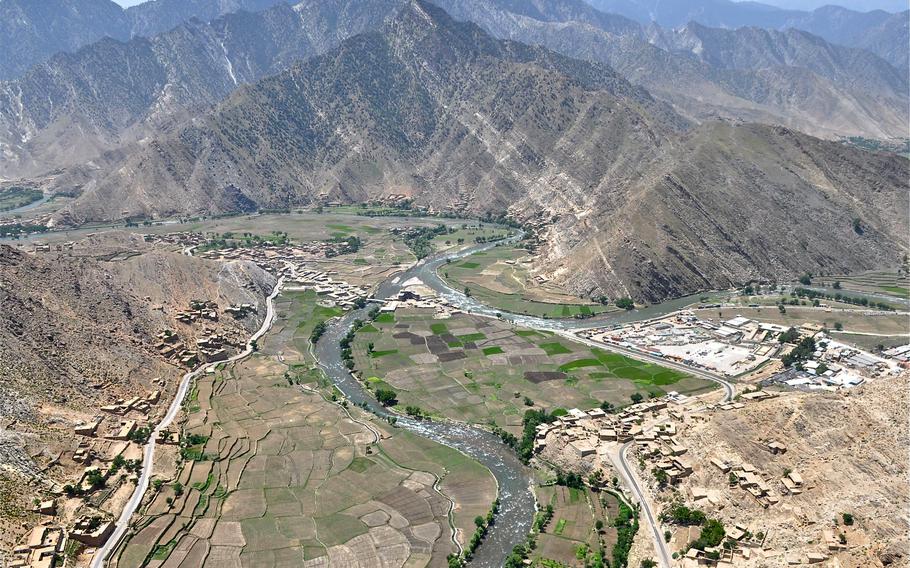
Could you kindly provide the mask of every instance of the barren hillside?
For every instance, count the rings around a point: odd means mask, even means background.
[[[788,558],[816,551],[832,555],[826,566],[859,567],[908,566],[907,508],[910,492],[908,483],[907,448],[910,443],[907,430],[908,403],[906,394],[910,375],[877,380],[853,391],[827,394],[814,393],[790,394],[747,405],[742,409],[716,413],[711,420],[692,425],[680,436],[680,443],[688,447],[690,456],[698,457],[694,475],[685,479],[680,492],[689,496],[693,486],[719,492],[719,504],[715,508],[705,498],[695,505],[722,519],[727,528],[740,523],[754,533],[763,532],[766,536],[763,553],[751,566],[782,566]],[[804,489],[800,495],[781,495],[780,502],[765,509],[742,488],[727,488],[727,476],[707,461],[714,457],[734,463],[751,463],[777,494],[784,488],[779,480],[790,470],[802,476]],[[829,551],[824,537],[825,531],[838,539],[841,532],[847,536],[844,551]],[[766,445],[771,441],[783,442],[788,448],[785,454],[771,454]],[[853,526],[845,526],[842,513],[853,514]]]
[[[174,331],[184,345],[195,348],[195,340],[207,333],[218,332],[240,344],[261,321],[262,313],[237,320],[225,315],[218,320],[186,324],[175,321],[176,312],[187,309],[190,300],[212,300],[222,308],[232,303],[250,303],[264,307],[263,299],[274,283],[273,277],[248,263],[219,264],[146,247],[141,238],[122,235],[104,239],[94,238],[75,245],[72,251],[29,253],[0,244],[0,372],[0,382],[5,386],[0,406],[0,493],[6,494],[5,487],[19,485],[0,513],[4,547],[24,529],[17,524],[31,505],[32,491],[49,483],[59,483],[66,473],[57,462],[63,450],[74,450],[73,427],[101,415],[100,406],[163,388],[164,408],[185,369],[164,357],[156,350],[157,334],[167,329]],[[28,482],[28,489],[22,489],[22,481]]]

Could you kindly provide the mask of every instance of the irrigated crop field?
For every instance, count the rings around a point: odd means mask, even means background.
[[[555,485],[537,488],[537,495],[542,511],[552,506],[552,517],[537,537],[537,546],[531,558],[535,565],[544,568],[552,568],[564,566],[579,567],[589,566],[593,555],[602,548],[608,560],[617,537],[616,530],[612,523],[618,512],[618,502],[612,494],[605,492],[594,492],[589,489],[578,489]],[[597,520],[602,522],[601,530],[597,530]]]
[[[527,263],[529,255],[524,249],[504,245],[485,251],[476,253],[466,258],[447,264],[439,269],[439,275],[459,291],[469,287],[472,296],[489,305],[509,312],[555,318],[585,316],[603,312],[613,308],[590,302],[541,285],[533,281]]]
[[[618,406],[628,404],[633,393],[695,392],[710,387],[710,383],[673,370],[637,361],[621,355],[591,348],[550,333],[517,328],[506,322],[459,313],[448,319],[435,320],[430,310],[407,309],[383,315],[356,334],[353,351],[356,368],[371,388],[389,386],[396,392],[401,406],[416,405],[431,414],[469,422],[486,423],[491,420],[516,433],[524,413],[530,406],[552,410],[559,408],[592,408],[607,400]]]
[[[318,306],[313,295],[306,292],[289,295],[279,305],[280,321],[262,341],[260,352],[245,361],[200,378],[188,402],[183,439],[185,461],[178,477],[149,492],[138,527],[120,550],[117,567],[145,565],[182,567],[339,566],[351,567],[444,565],[446,556],[456,550],[453,540],[453,523],[461,541],[471,534],[474,516],[485,514],[496,495],[495,481],[485,468],[454,450],[417,437],[355,409],[347,409],[326,399],[331,393],[306,356],[305,340],[316,321],[338,314],[333,309]]]
[[[854,275],[825,277],[816,279],[816,284],[830,286],[836,281],[840,282],[841,288],[847,291],[853,291],[889,295],[905,299],[910,298],[910,274],[905,271],[891,270],[893,271],[872,271]]]

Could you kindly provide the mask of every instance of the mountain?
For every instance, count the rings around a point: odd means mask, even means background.
[[[781,8],[756,2],[735,2],[731,0],[588,0],[592,5],[600,10],[625,16],[645,25],[655,23],[667,28],[679,28],[693,21],[709,27],[734,29],[742,27],[756,27],[780,30],[794,28],[812,33],[832,43],[870,50],[901,70],[907,69],[910,49],[909,12],[903,2],[903,12],[891,13],[882,10],[858,11],[839,6],[827,5],[809,11]]]
[[[130,216],[153,217],[184,213],[214,213],[313,204],[325,201],[359,202],[401,192],[434,209],[473,215],[508,213],[521,221],[543,223],[547,247],[540,269],[578,293],[628,295],[651,301],[706,288],[725,287],[754,278],[783,278],[806,272],[847,272],[895,263],[905,250],[908,160],[895,156],[865,152],[777,127],[707,123],[693,129],[686,120],[605,65],[571,59],[539,47],[495,39],[474,24],[456,22],[436,6],[414,0],[380,30],[353,36],[335,49],[239,90],[206,115],[96,173],[56,221],[74,223]],[[862,235],[852,228],[861,219]]]
[[[908,88],[908,75],[868,51],[835,45],[809,33],[793,29],[781,32],[757,28],[721,29],[691,23],[682,28],[668,31],[653,25],[649,30],[649,41],[675,56],[642,68],[641,61],[613,59],[614,65],[628,76],[695,116],[710,116],[715,113],[721,116],[788,125],[807,132],[828,136],[863,130],[872,138],[898,138],[906,135]],[[692,89],[692,84],[705,84],[709,90]],[[662,72],[655,74],[654,69],[662,67]]]
[[[0,53],[5,54],[0,60],[0,81],[19,77],[31,67],[58,52],[70,52],[106,37],[124,41],[136,36],[149,36],[168,30],[185,21],[195,18],[207,21],[221,15],[239,10],[258,11],[276,4],[281,0],[154,0],[125,10],[111,0],[1,0],[0,5]]]
[[[326,52],[351,35],[377,28],[403,4],[403,0],[306,0],[291,7],[281,4],[260,13],[237,12],[206,23],[192,21],[150,38],[135,38],[126,42],[107,39],[37,65],[19,80],[0,84],[0,178],[27,177],[101,158],[105,152],[123,149],[163,129],[173,128],[198,109],[220,101],[237,87],[287,68],[293,61]],[[457,19],[474,21],[497,37],[538,44],[568,56],[608,64],[696,121],[720,117],[785,125],[827,137],[893,138],[906,134],[907,110],[906,76],[864,51],[834,46],[806,33],[743,29],[732,31],[693,25],[674,31],[652,26],[646,30],[628,18],[603,13],[578,0],[536,0],[532,2],[461,0],[441,0],[440,4]]]
[[[33,68],[20,79],[0,84],[0,155],[4,157],[0,177],[22,177],[95,159],[100,154],[132,143],[185,117],[191,111],[220,101],[238,86],[286,68],[290,63],[336,46],[342,38],[377,25],[390,10],[391,2],[308,2],[301,2],[294,10],[283,3],[260,13],[240,11],[206,23],[193,20],[149,39],[140,37],[124,42],[107,38],[72,53],[59,54]]]
[[[494,35],[540,45],[572,57],[609,64],[634,83],[641,84],[691,118],[701,120],[720,117],[785,125],[825,137],[857,135],[872,138],[905,137],[908,117],[907,72],[902,73],[875,56],[861,50],[832,45],[809,33],[764,31],[754,28],[731,30],[717,29],[693,24],[677,32],[652,25],[645,29],[625,17],[583,10],[570,0],[556,0],[535,3],[547,8],[515,13],[508,1],[440,0],[439,4],[456,18],[476,22]]]

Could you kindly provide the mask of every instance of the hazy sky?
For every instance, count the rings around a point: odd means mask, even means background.
[[[907,9],[909,0],[757,0],[760,2],[786,8],[809,10],[828,4],[832,4],[844,6],[855,10],[864,11],[876,9],[883,9],[894,12]],[[147,0],[113,0],[125,7],[141,3]]]

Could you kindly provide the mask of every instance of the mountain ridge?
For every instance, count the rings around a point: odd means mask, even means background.
[[[905,233],[907,159],[855,150],[779,127],[706,123],[693,129],[687,121],[606,66],[570,59],[541,48],[492,38],[474,24],[456,22],[435,5],[414,1],[380,31],[367,32],[345,40],[339,47],[241,89],[211,111],[169,137],[158,139],[89,181],[58,222],[78,223],[128,215],[153,218],[178,213],[210,213],[314,205],[327,201],[357,203],[403,192],[420,205],[464,215],[508,214],[521,222],[543,223],[546,244],[539,270],[578,294],[627,295],[650,302],[703,289],[728,287],[754,278],[781,279],[809,271],[866,269],[895,262],[905,248],[899,236]],[[863,235],[853,231],[855,217],[864,224]]]

